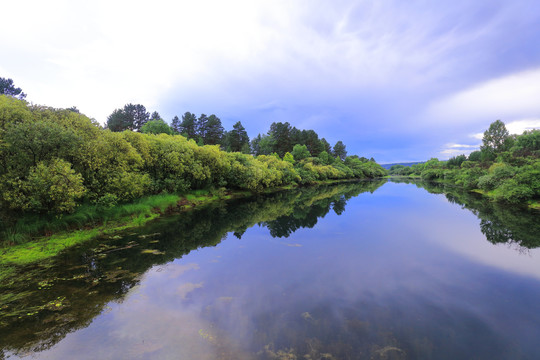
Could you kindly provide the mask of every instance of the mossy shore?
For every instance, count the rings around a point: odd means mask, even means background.
[[[141,226],[165,214],[178,213],[219,201],[250,196],[255,193],[247,191],[231,191],[220,189],[218,190],[197,190],[183,195],[165,194],[149,196],[132,203],[119,205],[106,209],[101,209],[95,206],[83,206],[74,213],[60,218],[52,218],[48,224],[46,219],[35,219],[35,222],[29,225],[33,218],[25,219],[17,228],[10,231],[11,235],[14,240],[11,244],[4,242],[4,246],[0,248],[0,266],[4,267],[12,265],[19,266],[26,265],[52,258],[65,249],[103,235],[110,235],[120,231]],[[317,182],[314,186],[324,184],[331,184],[359,180],[329,180]],[[291,186],[266,189],[266,193],[294,188]]]

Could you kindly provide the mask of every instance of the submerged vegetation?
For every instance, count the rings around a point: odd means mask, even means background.
[[[498,202],[514,204],[528,204],[532,207],[539,207],[540,197],[540,129],[525,131],[522,135],[510,136],[503,122],[499,120],[491,124],[489,128],[484,134],[481,150],[472,152],[469,156],[462,155],[443,161],[433,158],[426,162],[408,167],[401,165],[395,165],[390,168],[389,175],[415,177],[431,181],[443,182],[457,185],[466,189],[480,193]]]
[[[203,120],[205,138],[198,143],[190,137],[186,127],[176,119],[176,125],[186,136],[178,134],[174,131],[158,132],[160,116],[155,112],[150,120],[145,109],[133,106],[117,111],[113,122],[109,121],[110,130],[102,128],[98,123],[79,113],[77,109],[58,109],[33,105],[12,96],[0,95],[0,236],[3,245],[12,245],[30,240],[33,236],[50,234],[75,227],[82,229],[126,217],[138,217],[140,222],[155,214],[154,207],[167,207],[179,200],[178,196],[169,194],[187,194],[194,190],[219,191],[224,188],[232,190],[258,192],[277,187],[306,185],[328,180],[376,178],[385,175],[386,171],[372,160],[355,156],[346,156],[345,146],[341,142],[329,153],[325,142],[309,131],[304,133],[286,124],[276,123],[267,137],[267,149],[279,151],[265,154],[259,145],[253,155],[240,152],[229,152],[217,141],[211,140],[212,129],[208,124],[221,122],[213,115]],[[246,151],[245,132],[240,124],[235,124],[235,130],[227,134],[228,150],[242,148]],[[281,130],[295,131],[299,134],[285,136]],[[293,144],[295,139],[309,144]],[[162,194],[156,199],[147,196]],[[212,142],[217,145],[201,145]]]

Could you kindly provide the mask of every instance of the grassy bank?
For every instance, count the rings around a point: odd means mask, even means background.
[[[76,245],[103,235],[110,235],[120,231],[141,226],[163,214],[184,211],[214,202],[252,195],[250,191],[226,191],[221,189],[212,191],[206,190],[198,190],[182,195],[164,194],[145,197],[131,203],[118,205],[108,208],[104,208],[97,206],[83,205],[74,213],[58,218],[52,218],[26,217],[19,220],[16,225],[4,232],[3,246],[0,250],[0,266],[15,265],[25,265],[54,257],[66,248]],[[346,182],[355,180],[329,180],[318,182],[316,185]],[[266,189],[267,193],[294,188],[289,186]],[[0,275],[0,280],[5,276]]]
[[[111,234],[123,230],[141,226],[163,214],[175,211],[183,211],[212,202],[250,194],[249,192],[227,193],[220,191],[197,190],[187,194],[181,195],[164,194],[146,197],[132,203],[119,205],[105,209],[97,206],[82,205],[75,213],[58,218],[42,219],[34,217],[27,217],[22,219],[13,227],[4,232],[3,248],[0,249],[0,265],[24,265],[50,258],[67,248],[103,235]]]

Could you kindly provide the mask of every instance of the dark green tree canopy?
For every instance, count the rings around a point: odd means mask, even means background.
[[[334,146],[333,149],[333,153],[334,157],[341,159],[343,161],[344,161],[347,155],[346,147],[343,143],[342,141],[338,141]]]
[[[274,145],[273,149],[281,158],[287,152],[292,150],[293,144],[291,137],[291,133],[292,129],[290,124],[287,122],[283,123],[279,122],[275,122],[271,124],[268,134],[272,139]]]
[[[21,88],[15,87],[14,83],[12,79],[0,77],[0,94],[6,95],[17,98],[23,100],[26,96],[26,95],[22,90]]]
[[[149,119],[150,114],[146,110],[144,106],[140,104],[135,105],[130,103],[125,105],[123,109],[118,109],[114,110],[112,114],[108,118],[107,123],[107,127],[112,131],[136,130],[140,130],[141,128]]]
[[[180,123],[178,132],[189,139],[195,139],[197,136],[197,127],[198,123],[196,115],[192,113],[188,112],[186,112],[182,117],[182,122]]]
[[[321,140],[320,140],[323,151],[327,152],[329,155],[332,151],[332,150],[331,146],[325,138],[321,138]]]
[[[237,152],[241,152],[243,148],[245,148],[246,143],[249,147],[249,138],[247,132],[239,120],[238,122],[233,125],[233,129],[227,133],[226,140],[226,147],[231,149],[229,151]]]
[[[174,133],[179,134],[180,134],[180,121],[178,117],[179,116],[174,116],[174,117],[171,122],[171,127]]]
[[[220,144],[222,140],[224,133],[224,129],[222,125],[221,121],[217,116],[212,114],[207,119],[205,126],[204,136],[200,135],[203,139],[205,145],[213,145]]]

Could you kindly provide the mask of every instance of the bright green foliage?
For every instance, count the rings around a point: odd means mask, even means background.
[[[484,134],[484,143],[481,151],[472,152],[466,161],[464,155],[452,158],[446,162],[433,158],[422,164],[416,164],[410,167],[405,167],[398,165],[392,166],[389,174],[420,176],[425,180],[442,181],[455,184],[470,190],[475,190],[483,193],[497,201],[512,203],[537,202],[540,200],[540,130],[527,131],[518,136],[509,136],[504,125],[501,121],[495,121]]]
[[[334,159],[327,151],[323,150],[318,156],[318,157],[324,165],[331,165],[334,161]]]
[[[31,168],[29,174],[25,180],[10,180],[8,186],[9,190],[6,190],[3,195],[4,199],[9,202],[10,206],[15,209],[24,210],[28,210],[41,213],[51,213],[72,212],[76,205],[76,200],[80,198],[84,195],[85,191],[81,174],[76,174],[68,162],[60,159],[54,159],[49,162],[40,162],[36,166]]]
[[[295,160],[293,156],[290,152],[286,152],[283,157],[283,160],[292,164],[296,163],[295,162]]]
[[[23,212],[46,213],[70,212],[79,204],[96,204],[101,209],[107,209],[146,195],[162,193],[180,193],[194,189],[227,188],[260,191],[270,187],[312,183],[320,180],[355,178],[371,178],[386,175],[385,171],[378,165],[353,156],[345,162],[336,161],[323,150],[318,157],[312,157],[306,144],[298,144],[292,152],[284,152],[284,160],[274,151],[275,141],[273,136],[257,136],[254,149],[258,157],[237,152],[228,153],[221,150],[219,145],[201,145],[180,135],[169,135],[173,131],[160,119],[148,121],[141,125],[141,132],[105,130],[82,114],[74,111],[35,106],[6,96],[0,96],[0,201],[3,209],[12,209]],[[218,138],[222,128],[216,116],[206,117],[203,113],[198,124],[207,141]],[[142,106],[128,104],[119,112],[123,117],[131,113],[128,128],[139,126],[132,120],[139,117],[142,122],[148,115]],[[234,142],[235,151],[243,141],[242,150],[249,153],[247,135],[238,122],[231,133],[239,135]],[[187,113],[179,127],[190,133],[194,115]],[[295,136],[318,139],[311,131],[295,131]],[[274,128],[287,129],[287,124],[280,124]]]
[[[311,156],[310,152],[308,150],[306,145],[301,145],[297,144],[293,147],[292,154],[292,155],[295,161],[299,161],[307,158]]]
[[[166,123],[161,119],[154,119],[156,120],[151,120],[144,124],[141,128],[141,133],[150,134],[158,134],[162,133],[167,134],[172,134],[173,132],[172,128]]]

